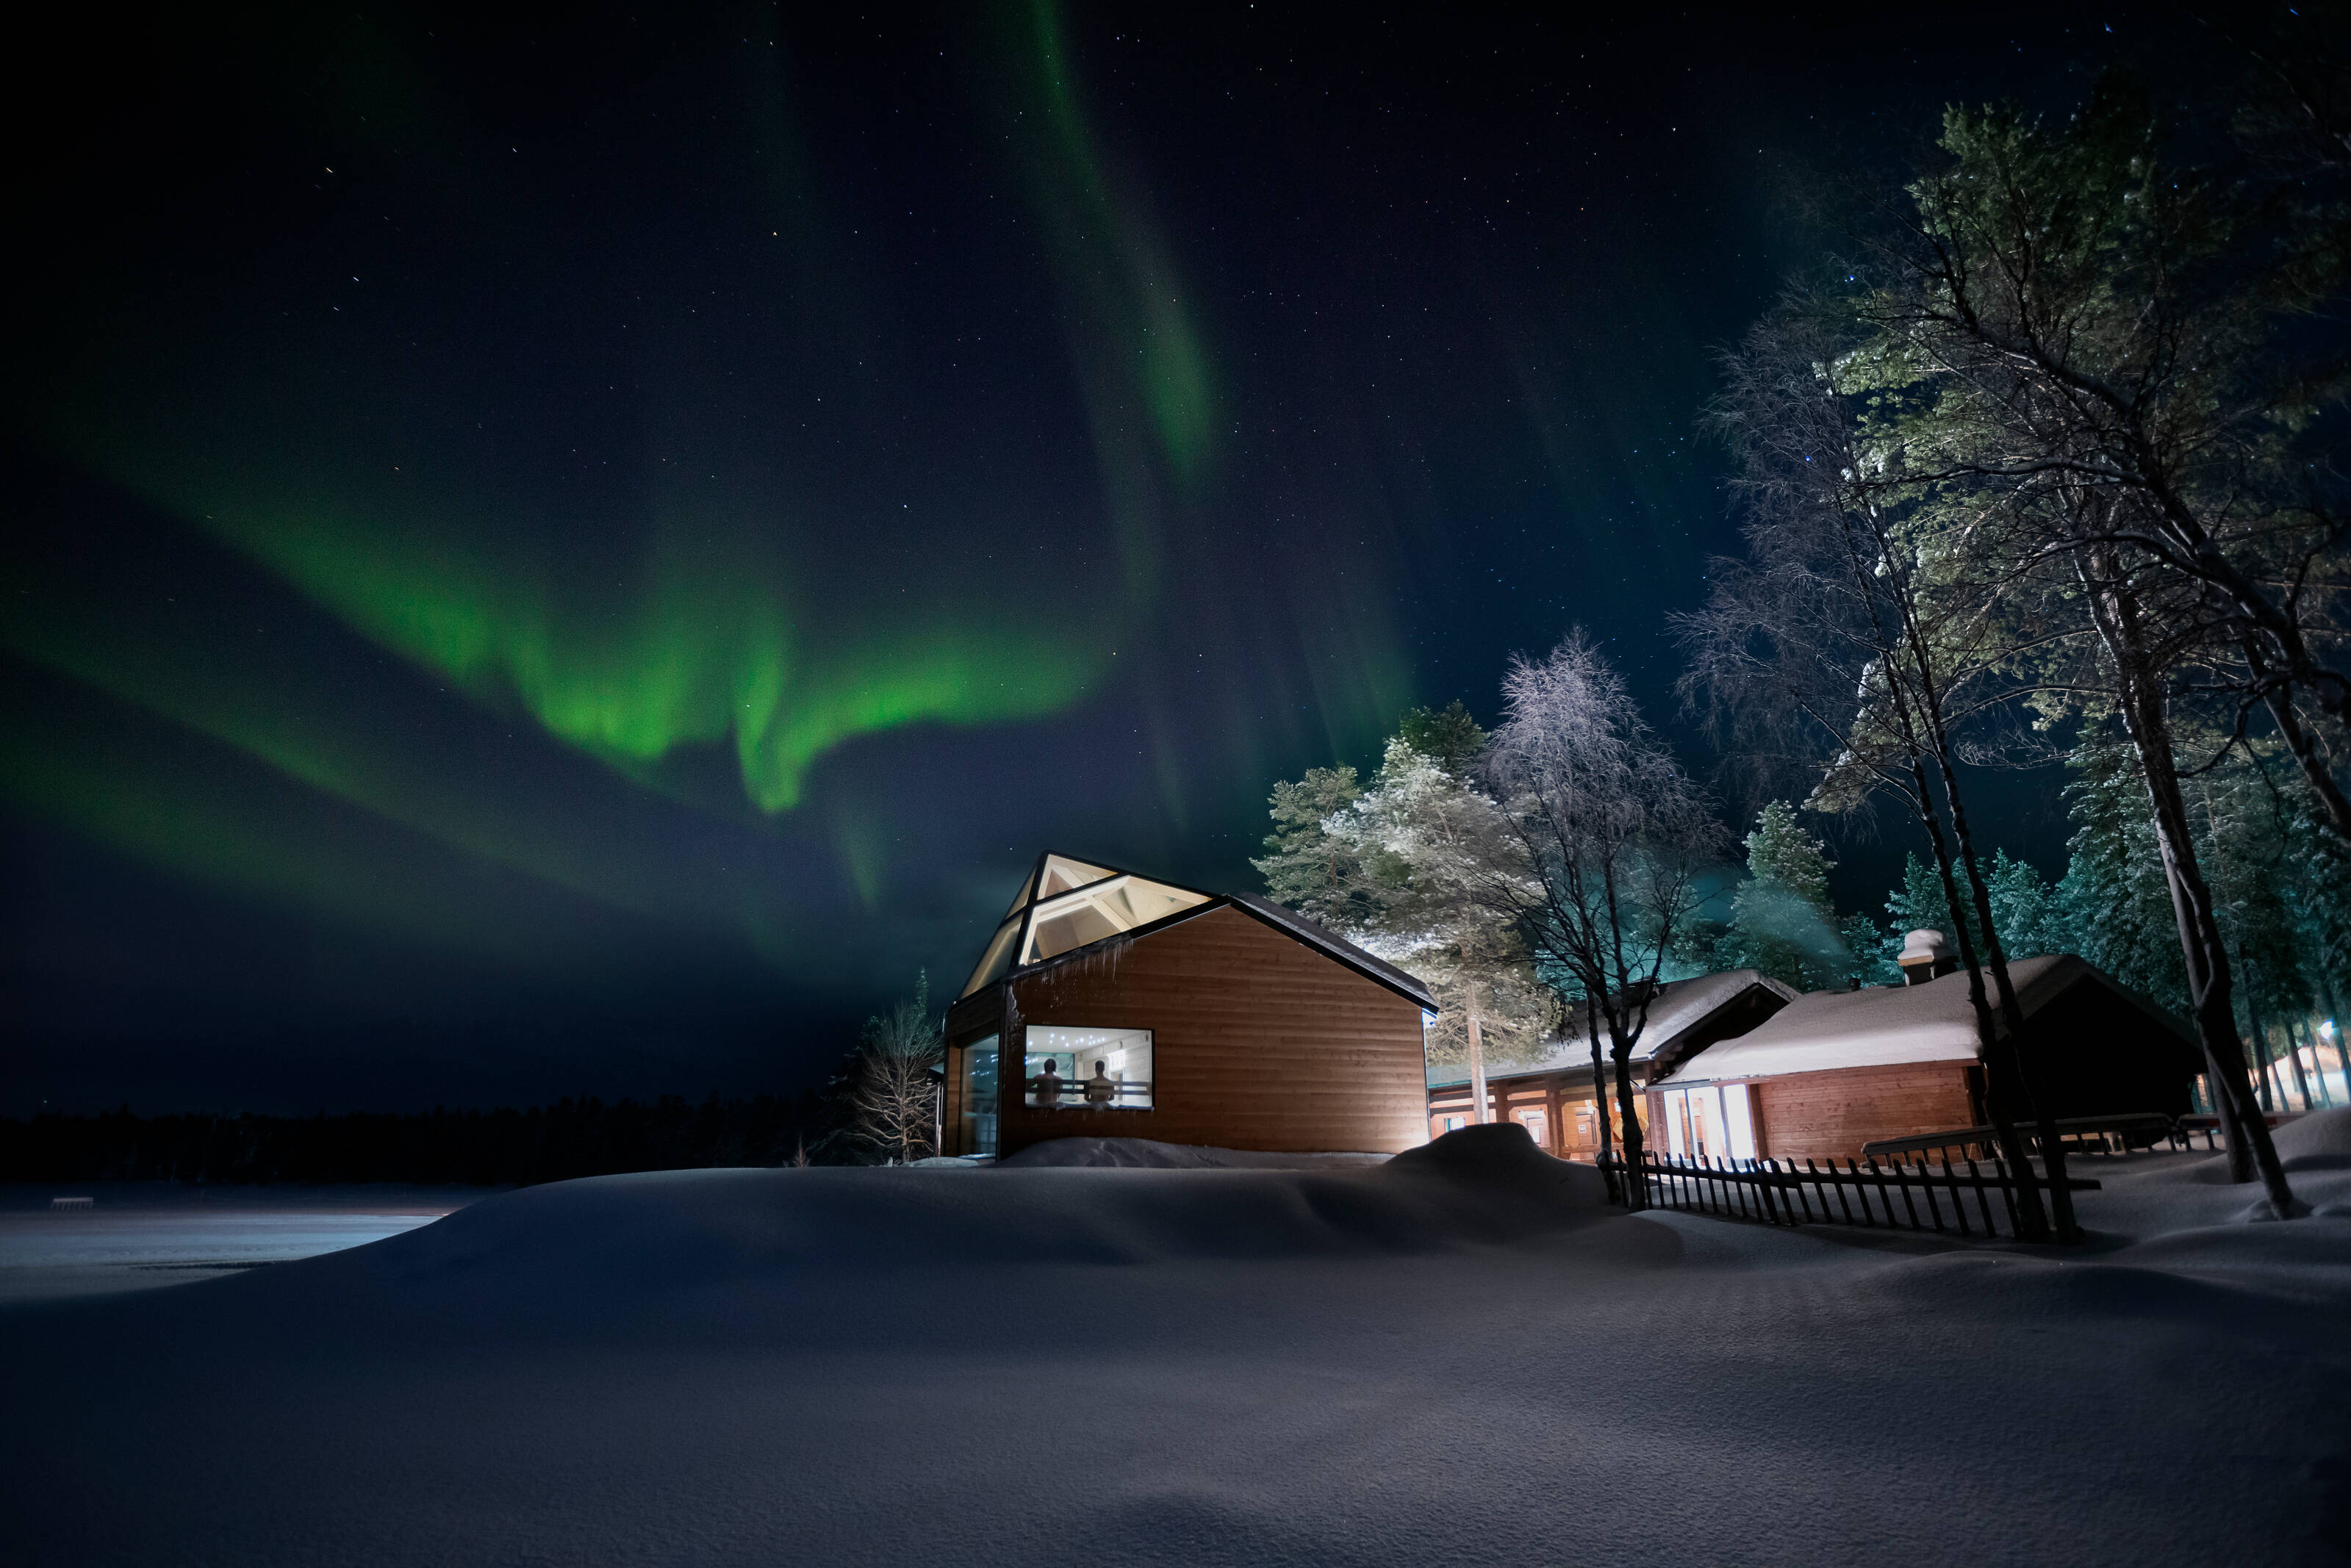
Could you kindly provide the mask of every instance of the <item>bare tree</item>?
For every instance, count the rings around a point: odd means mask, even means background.
[[[1886,457],[1875,446],[1854,385],[1863,343],[1823,320],[1817,303],[1794,295],[1722,360],[1726,383],[1710,420],[1741,463],[1734,492],[1745,509],[1746,559],[1712,562],[1708,606],[1673,620],[1692,662],[1680,685],[1686,699],[1703,706],[1714,732],[1759,766],[1807,779],[1816,808],[1851,810],[1876,794],[1897,799],[1924,832],[1944,893],[1988,1076],[1988,1111],[2003,1154],[2021,1174],[2032,1169],[2018,1124],[2037,1113],[2021,1041],[2024,1021],[1991,908],[1990,879],[1973,843],[1957,764],[1961,728],[2002,712],[2021,693],[2008,674],[2037,640],[2011,612],[2010,583],[1980,569],[1991,558],[1980,537],[1999,521],[1996,512],[1882,483]],[[2037,1108],[2061,1239],[2075,1236],[2060,1144],[2045,1104]],[[2046,1236],[2051,1221],[2029,1182],[2019,1187],[2021,1231]]]
[[[1544,965],[1572,977],[1573,994],[1607,1032],[1631,1204],[1644,1206],[1643,1143],[1628,1068],[1676,938],[1703,899],[1700,873],[1728,855],[1729,840],[1710,802],[1642,718],[1623,680],[1580,628],[1543,659],[1514,658],[1504,682],[1507,717],[1494,735],[1488,768],[1510,831],[1518,839],[1524,876],[1488,876],[1481,894],[1512,916]]]
[[[1950,162],[1922,175],[1871,247],[1885,270],[1857,307],[1872,332],[1877,390],[1894,405],[1874,486],[1972,496],[2004,520],[2018,575],[2053,562],[2095,634],[2108,693],[2136,751],[2177,917],[2193,1010],[2216,1097],[2231,1126],[2231,1176],[2259,1174],[2280,1213],[2294,1201],[2260,1113],[2238,1035],[2230,957],[2193,844],[2169,711],[2189,652],[2233,688],[2237,740],[2255,707],[2264,711],[2336,831],[2351,835],[2351,809],[2319,736],[2351,718],[2351,669],[2345,662],[2343,517],[2330,465],[2302,439],[2319,406],[2343,402],[2344,366],[2280,357],[2278,322],[2314,308],[2343,280],[2339,256],[2324,267],[2285,244],[2215,183],[2161,160],[2155,114],[2126,85],[2109,82],[2060,131],[2009,109],[1949,113],[1942,143]]]
[[[2155,110],[2127,81],[2108,79],[2061,131],[2009,108],[1949,113],[1942,141],[1949,162],[1923,172],[1864,242],[1882,281],[1856,304],[1880,335],[1879,359],[1909,391],[1898,484],[1938,476],[1970,480],[2041,505],[2020,508],[2071,526],[2043,542],[2055,554],[2093,547],[2189,583],[2219,634],[2242,656],[2235,685],[2242,710],[2264,709],[2338,831],[2351,837],[2351,804],[2301,703],[2335,734],[2351,718],[2345,500],[2330,452],[2311,443],[2320,408],[2343,405],[2351,366],[2336,349],[2298,355],[2283,349],[2324,335],[2281,329],[2329,306],[2346,278],[2339,214],[2283,205],[2256,181],[2237,188],[2163,159]],[[2314,170],[2341,149],[2333,134],[2304,139]]]
[[[929,1010],[926,973],[920,977],[914,997],[896,1002],[888,1014],[868,1019],[852,1063],[850,1096],[852,1133],[895,1163],[906,1163],[935,1153],[935,1122],[938,1089],[937,1069],[944,1057],[942,1020]]]

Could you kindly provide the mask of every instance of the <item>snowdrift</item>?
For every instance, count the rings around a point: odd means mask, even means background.
[[[0,1427],[0,1529],[11,1563],[1715,1563],[1807,1564],[2325,1561],[2351,1498],[2351,1366],[2345,1349],[2351,1221],[2219,1226],[2072,1257],[1863,1241],[1605,1209],[1592,1173],[1542,1157],[1516,1128],[1478,1128],[1364,1170],[1050,1166],[685,1172],[578,1181],[498,1197],[390,1241],[208,1283],[78,1306],[0,1309],[0,1364],[14,1417]],[[2175,1194],[2219,1194],[2178,1160],[2146,1165]]]

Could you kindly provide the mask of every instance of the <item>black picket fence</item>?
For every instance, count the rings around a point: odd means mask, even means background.
[[[1780,1226],[1834,1224],[1990,1239],[2020,1235],[2017,1212],[2018,1175],[2002,1161],[1963,1160],[1957,1165],[1847,1160],[1842,1171],[1832,1158],[1824,1170],[1816,1161],[1693,1159],[1645,1155],[1640,1168],[1646,1206]],[[1625,1200],[1630,1169],[1620,1155],[1611,1154],[1598,1161]],[[2022,1178],[2045,1192],[2053,1184],[2039,1171],[2026,1170]],[[2066,1178],[2069,1191],[2095,1190],[2102,1185],[2094,1179]]]

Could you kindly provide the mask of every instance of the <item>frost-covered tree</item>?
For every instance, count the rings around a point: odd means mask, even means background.
[[[935,1154],[936,1071],[944,1056],[943,1019],[930,1009],[926,973],[919,977],[915,994],[896,1003],[888,1013],[869,1019],[850,1067],[848,1091],[853,1134],[883,1158],[902,1164]]]
[[[1477,1120],[1484,1121],[1484,1063],[1527,1061],[1539,1051],[1551,1005],[1516,928],[1485,892],[1490,883],[1510,876],[1519,851],[1474,778],[1486,735],[1458,699],[1444,709],[1412,709],[1386,745],[1381,768],[1367,784],[1349,766],[1311,769],[1300,780],[1276,785],[1270,806],[1278,831],[1266,841],[1271,853],[1255,862],[1272,896],[1398,965],[1429,986],[1440,1007],[1427,1040],[1431,1061],[1470,1065]]]
[[[1347,935],[1429,985],[1441,1007],[1427,1040],[1431,1060],[1468,1063],[1480,1122],[1486,1064],[1531,1061],[1540,1051],[1550,1009],[1521,935],[1493,888],[1524,874],[1521,850],[1489,797],[1400,735],[1388,742],[1380,771],[1354,803],[1328,819],[1327,831],[1362,868],[1348,905],[1355,922]]]
[[[1600,1080],[1599,1040],[1608,1041],[1633,1203],[1645,1202],[1641,1134],[1634,1105],[1628,1062],[1646,1025],[1649,1006],[1683,928],[1705,899],[1704,874],[1721,860],[1728,838],[1707,798],[1641,717],[1627,687],[1581,629],[1541,660],[1515,657],[1504,682],[1506,716],[1489,750],[1489,776],[1522,854],[1526,875],[1490,878],[1483,893],[1514,918],[1541,967],[1570,977],[1577,1002],[1593,1016],[1595,1078]]]
[[[1991,894],[1993,919],[2006,951],[2020,957],[2053,955],[2074,950],[2071,925],[2054,886],[2030,862],[2011,858],[2001,849],[1996,849],[1991,876]]]

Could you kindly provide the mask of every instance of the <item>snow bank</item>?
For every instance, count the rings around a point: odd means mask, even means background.
[[[2351,1168],[2351,1107],[2314,1112],[2273,1130],[2273,1141],[2287,1171],[2292,1172]]]
[[[1590,1174],[1545,1159],[1512,1128],[1475,1128],[1371,1170],[1069,1168],[694,1171],[570,1182],[496,1197],[387,1242],[203,1284],[79,1306],[1,1308],[0,1532],[11,1563],[1982,1563],[2324,1561],[2351,1496],[2351,1363],[2344,1347],[2351,1221],[2218,1227],[2070,1258],[1618,1215],[1598,1205]]]
[[[996,1163],[1003,1168],[1072,1167],[1097,1168],[1205,1169],[1320,1169],[1383,1164],[1391,1156],[1384,1154],[1314,1153],[1280,1153],[1176,1145],[1138,1138],[1071,1137],[1033,1145]]]

